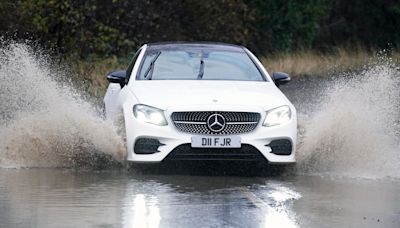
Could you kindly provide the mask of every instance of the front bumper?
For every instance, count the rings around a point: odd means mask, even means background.
[[[195,152],[199,155],[202,153],[212,155],[214,150],[216,156],[203,156],[194,156],[195,160],[248,160],[249,156],[245,155],[250,151],[255,156],[250,156],[256,160],[266,160],[270,163],[291,163],[295,162],[296,143],[297,135],[297,118],[295,112],[292,115],[292,119],[287,123],[279,126],[267,127],[261,126],[265,116],[265,111],[258,109],[242,107],[239,109],[232,107],[220,107],[219,105],[218,109],[211,109],[221,111],[239,111],[258,112],[262,115],[259,124],[253,131],[237,135],[241,137],[242,149],[194,149],[190,148],[191,138],[194,134],[179,131],[169,117],[175,111],[189,111],[208,110],[203,108],[195,107],[191,109],[179,109],[167,110],[165,114],[168,122],[168,126],[159,126],[146,123],[137,120],[131,112],[124,113],[126,126],[128,161],[148,163],[156,163],[172,159],[177,151],[182,151]],[[143,139],[155,139],[159,144],[154,152],[145,154],[134,150],[136,142]],[[272,150],[271,145],[282,140],[291,143],[290,151],[277,154]],[[247,159],[232,159],[228,156],[219,156],[220,153],[227,155],[239,155],[234,157]],[[253,153],[257,150],[259,156]],[[254,149],[249,151],[249,146]],[[278,145],[278,148],[285,148]],[[180,160],[188,160],[186,159],[177,159]]]

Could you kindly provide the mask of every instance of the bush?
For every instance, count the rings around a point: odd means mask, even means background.
[[[288,53],[310,48],[324,50],[333,46],[340,46],[357,43],[369,47],[387,47],[388,42],[394,47],[400,46],[400,25],[400,3],[395,0],[356,0],[352,1],[338,0],[288,0],[284,1],[266,0],[174,0],[167,1],[155,0],[88,0],[84,1],[68,0],[6,0],[0,2],[0,12],[2,16],[0,23],[0,32],[6,37],[37,40],[44,46],[65,54],[86,58],[91,55],[109,55],[126,56],[134,51],[140,45],[147,42],[184,40],[195,41],[218,41],[243,44],[258,54],[262,55],[273,52]]]

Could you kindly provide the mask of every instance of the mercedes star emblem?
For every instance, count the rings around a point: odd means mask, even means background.
[[[216,133],[222,131],[224,128],[226,124],[225,117],[220,114],[216,113],[211,115],[210,115],[207,120],[207,125],[210,130]]]

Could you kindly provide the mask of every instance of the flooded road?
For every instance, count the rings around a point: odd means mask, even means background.
[[[123,141],[116,128],[102,117],[100,110],[84,99],[80,92],[61,80],[69,75],[52,66],[46,58],[36,54],[25,44],[14,44],[0,50],[0,227],[174,227],[355,227],[400,227],[400,89],[400,71],[388,63],[371,64],[362,72],[324,77],[294,78],[293,82],[281,88],[298,110],[299,137],[296,166],[284,175],[272,175],[259,167],[247,164],[232,167],[222,164],[203,166],[181,166],[177,171],[174,167],[154,172],[141,172],[137,168],[127,169],[124,161],[125,153]],[[9,80],[11,74],[16,80]]]
[[[398,228],[400,223],[400,180],[368,180],[311,176],[262,177],[216,176],[160,175],[142,175],[124,171],[81,172],[58,169],[30,169],[26,170],[0,170],[0,227],[317,227],[389,227]]]

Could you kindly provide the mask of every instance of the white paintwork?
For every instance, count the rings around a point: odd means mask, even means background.
[[[167,109],[172,106],[203,105],[216,104],[213,100],[218,100],[217,104],[222,105],[247,106],[260,106],[261,103],[264,109],[272,109],[288,102],[286,98],[274,84],[269,82],[251,81],[239,81],[193,80],[137,80],[135,84],[134,92],[141,103],[163,109]]]
[[[127,160],[138,162],[160,162],[176,147],[182,144],[191,143],[192,134],[177,131],[169,116],[175,111],[234,111],[257,112],[261,114],[260,122],[254,131],[240,135],[242,144],[250,144],[257,148],[271,163],[295,163],[295,148],[297,137],[297,117],[295,108],[286,97],[276,86],[262,64],[251,52],[245,49],[248,54],[264,73],[269,81],[234,81],[212,80],[136,80],[137,73],[147,47],[144,45],[134,67],[128,84],[121,89],[119,84],[110,83],[104,99],[107,119],[115,120],[120,114],[124,116],[126,132]],[[168,125],[164,127],[138,121],[133,114],[133,108],[134,104],[143,104],[163,109]],[[286,124],[270,127],[261,126],[267,111],[286,104],[291,108],[292,116],[291,120]],[[160,152],[149,155],[143,155],[135,154],[133,150],[134,143],[138,137],[147,137],[156,138],[165,145],[158,148]],[[275,139],[289,139],[294,144],[292,154],[288,156],[277,155],[270,153],[272,148],[265,146]]]

